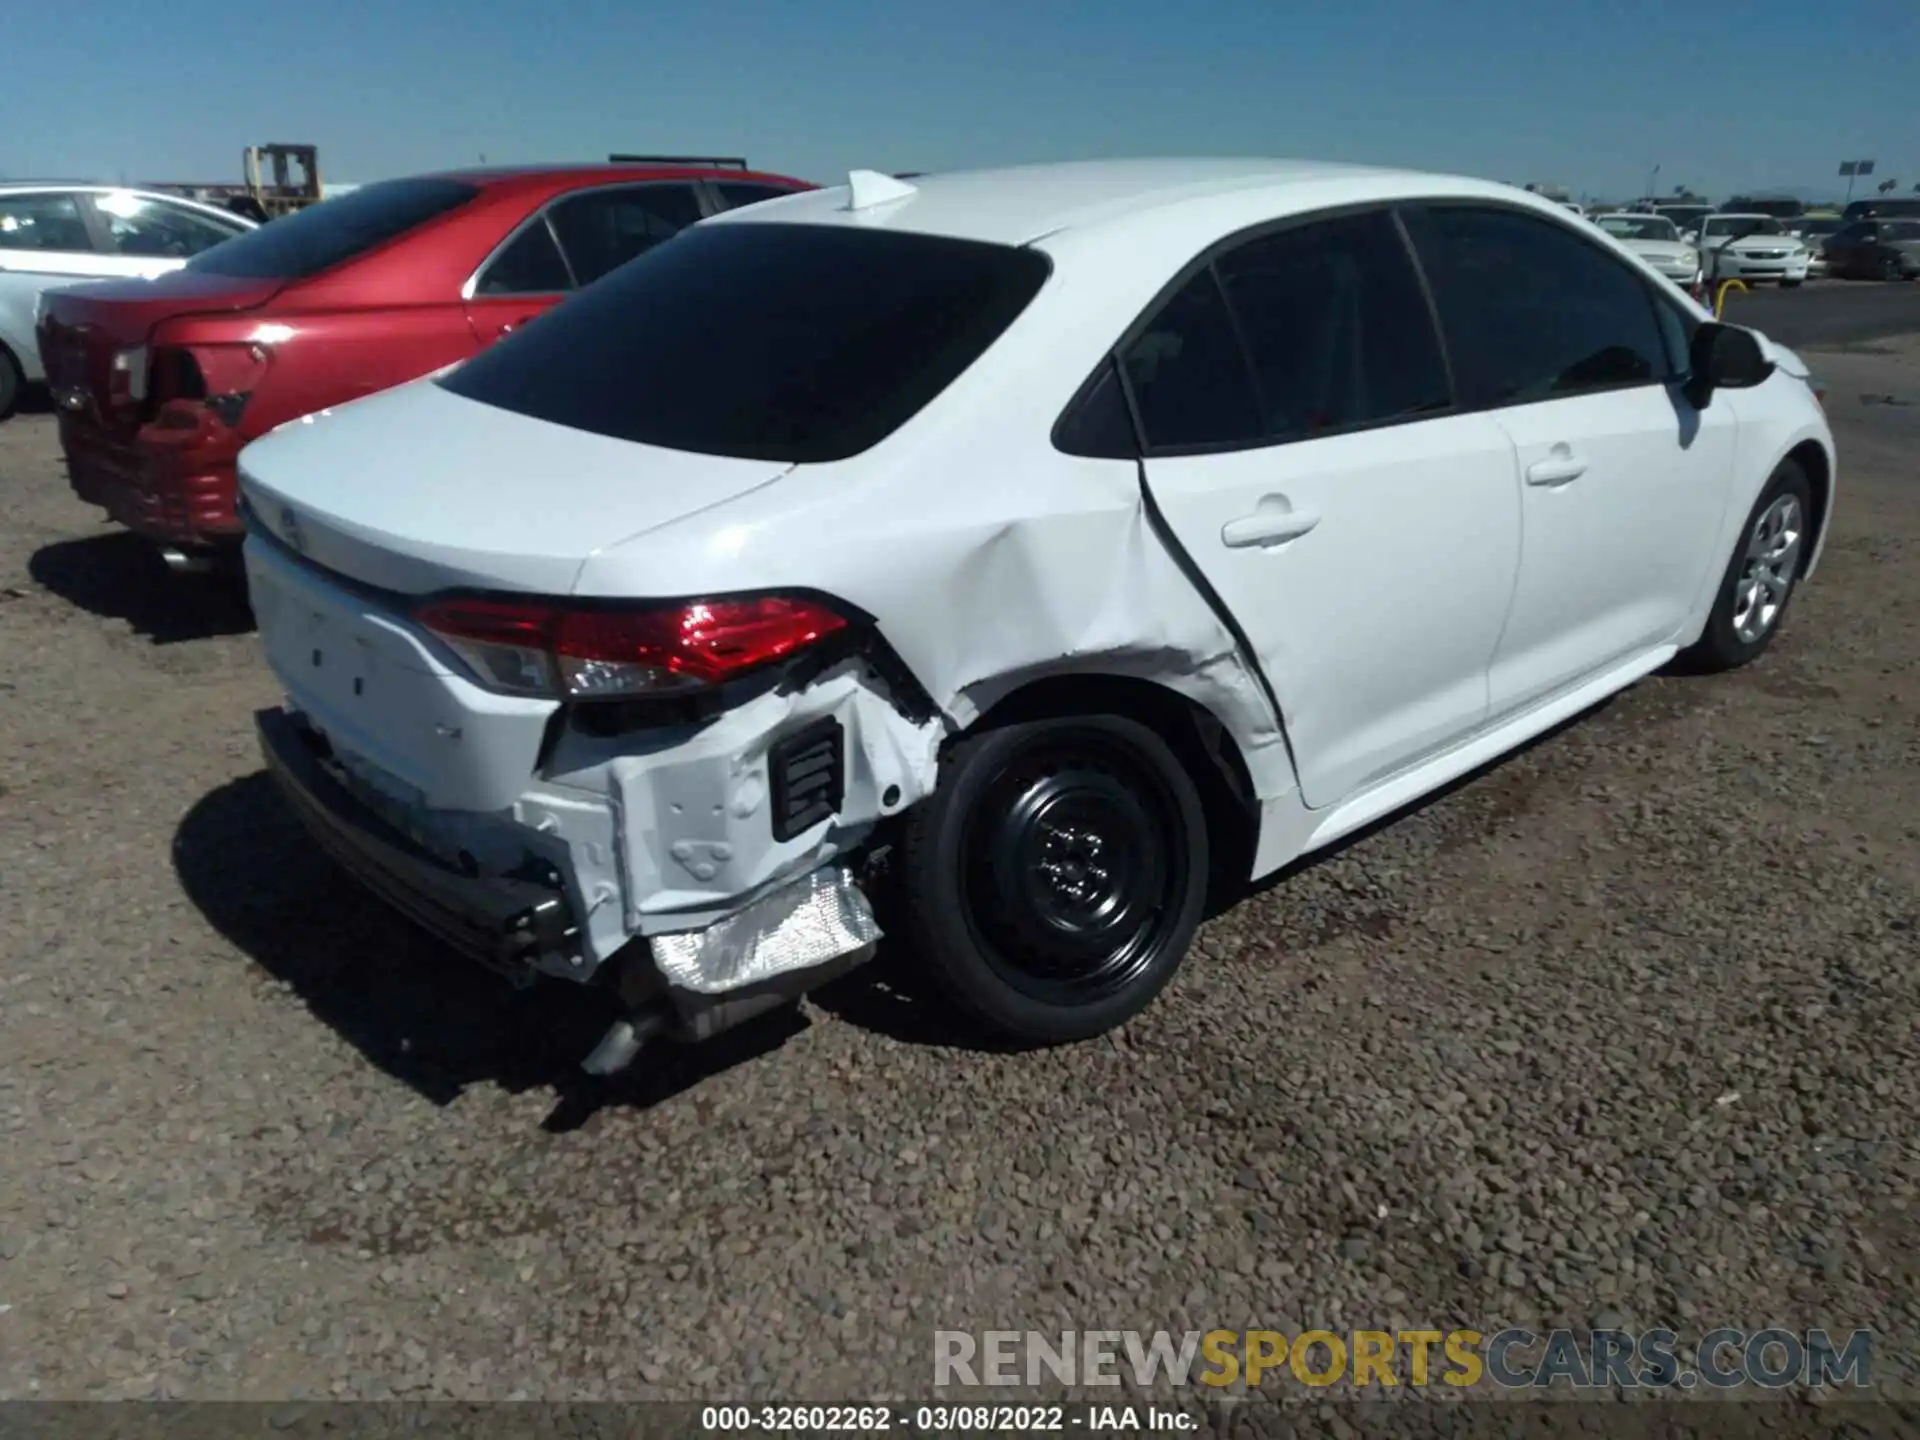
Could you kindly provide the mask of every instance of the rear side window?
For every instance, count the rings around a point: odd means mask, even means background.
[[[1260,405],[1242,345],[1212,267],[1202,268],[1160,308],[1144,330],[1120,351],[1121,368],[1148,446],[1157,450],[1256,442],[1262,431]]]
[[[296,279],[312,276],[369,251],[472,200],[480,191],[471,184],[439,177],[418,177],[374,183],[271,221],[200,254],[188,262],[188,270],[237,278]]]
[[[530,417],[615,438],[685,451],[793,463],[843,460],[879,442],[923,408],[986,351],[1029,303],[1049,274],[1049,261],[1035,250],[883,230],[757,223],[700,225],[653,249],[436,382],[454,394]]]
[[[588,191],[556,202],[549,211],[552,227],[580,285],[588,284],[673,236],[703,217],[693,186],[669,183]]]
[[[1623,262],[1555,222],[1498,208],[1438,205],[1408,212],[1408,222],[1432,286],[1464,403],[1474,406],[1513,405],[1662,381],[1673,375],[1649,288]]]
[[[544,216],[537,216],[487,265],[475,287],[475,294],[481,296],[550,294],[573,289],[573,280]]]
[[[219,219],[173,203],[120,192],[95,195],[93,204],[113,252],[123,256],[149,258],[190,258],[246,231],[245,225]]]
[[[90,252],[94,247],[76,197],[70,193],[36,192],[0,196],[0,249],[11,250]]]
[[[1245,337],[1262,405],[1265,437],[1288,440],[1430,414],[1452,404],[1447,370],[1417,274],[1391,216],[1378,212],[1332,219],[1276,232],[1240,245],[1215,261],[1220,279]]]

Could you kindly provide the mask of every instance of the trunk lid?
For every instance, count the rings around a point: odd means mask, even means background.
[[[785,462],[746,460],[669,450],[564,427],[456,396],[428,378],[288,423],[245,448],[240,459],[241,494],[251,522],[318,566],[377,589],[411,596],[458,587],[566,596],[589,558],[604,549],[700,513],[776,481],[794,467]]]
[[[286,284],[282,280],[238,279],[177,269],[151,279],[116,279],[60,289],[46,295],[40,326],[40,343],[49,389],[63,411],[90,413],[102,423],[136,424],[140,406],[123,379],[117,384],[113,366],[117,353],[144,345],[160,321],[186,314],[227,314],[254,308],[269,302]]]

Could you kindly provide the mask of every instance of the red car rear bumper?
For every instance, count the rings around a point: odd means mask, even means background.
[[[170,408],[130,435],[104,429],[89,416],[62,414],[59,430],[72,488],[81,499],[104,509],[113,520],[156,542],[193,549],[237,545],[245,532],[237,513],[236,460],[243,439],[200,406]]]

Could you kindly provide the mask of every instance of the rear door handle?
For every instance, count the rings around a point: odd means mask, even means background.
[[[1553,453],[1529,467],[1526,473],[1527,484],[1538,486],[1561,486],[1576,480],[1586,471],[1586,461],[1571,453],[1565,446],[1556,446]]]
[[[1228,522],[1222,528],[1221,536],[1223,544],[1230,548],[1277,545],[1304,535],[1316,527],[1321,519],[1316,513],[1297,510],[1264,509]]]

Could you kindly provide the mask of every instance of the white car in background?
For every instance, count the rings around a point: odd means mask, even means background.
[[[1699,250],[1683,240],[1673,221],[1657,214],[1625,212],[1599,214],[1593,219],[1596,226],[1648,263],[1652,268],[1684,290],[1691,292],[1703,277]]]
[[[215,206],[136,189],[99,185],[13,182],[0,184],[0,420],[11,413],[23,384],[45,380],[35,332],[40,297],[48,290],[91,280],[149,278],[183,266],[189,258],[253,227],[255,222]]]
[[[1787,289],[1803,284],[1809,273],[1810,253],[1808,246],[1788,232],[1785,222],[1765,214],[1717,213],[1702,220],[1699,245],[1706,278],[1710,284],[1729,279],[1740,279],[1748,282],[1775,281]]]
[[[689,228],[452,371],[289,423],[241,453],[248,577],[265,652],[287,699],[257,717],[263,753],[292,810],[362,883],[461,949],[515,975],[593,980],[623,1007],[587,1068],[622,1069],[651,1034],[700,1037],[802,993],[869,955],[879,930],[867,892],[886,892],[901,965],[987,1029],[1028,1044],[1084,1039],[1128,1020],[1168,984],[1208,906],[1520,745],[1678,657],[1723,670],[1760,655],[1818,555],[1833,502],[1834,440],[1800,359],[1749,330],[1718,324],[1655,271],[1549,201],[1491,182],[1355,167],[1242,160],[1102,162],[899,179],[859,170],[843,185],[732,210]]]

